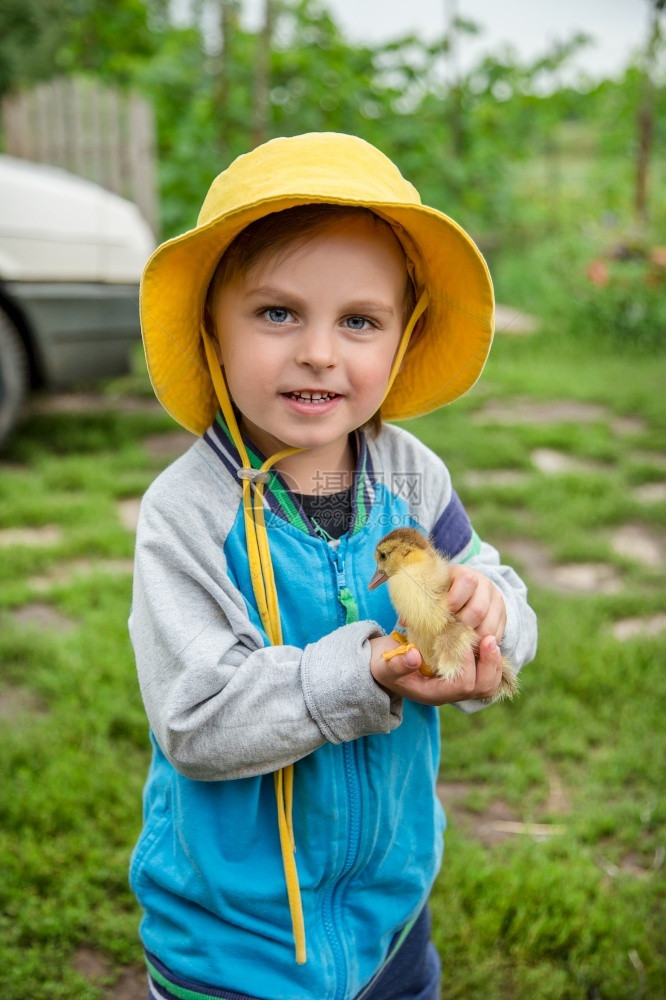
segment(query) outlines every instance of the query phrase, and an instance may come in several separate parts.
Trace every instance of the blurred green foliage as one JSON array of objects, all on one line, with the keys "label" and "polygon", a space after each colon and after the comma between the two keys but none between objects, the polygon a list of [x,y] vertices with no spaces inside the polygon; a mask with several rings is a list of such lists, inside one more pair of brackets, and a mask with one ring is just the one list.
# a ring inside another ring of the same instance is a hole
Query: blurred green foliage
[{"label": "blurred green foliage", "polygon": [[586,329],[605,342],[621,348],[636,347],[648,350],[664,346],[666,326],[666,261],[662,264],[655,264],[650,257],[637,256],[606,261],[598,259],[590,262],[585,276],[579,275],[577,294],[565,317],[572,331]]},{"label": "blurred green foliage", "polygon": [[[662,289],[641,279],[635,266],[616,261],[613,280],[603,287],[590,282],[587,266],[639,232],[646,250],[666,244],[666,89],[662,84],[664,46],[655,12],[650,87],[645,53],[615,79],[575,82],[570,61],[594,40],[578,33],[525,63],[510,47],[482,57],[464,72],[457,69],[456,50],[467,36],[482,33],[480,26],[458,18],[443,36],[429,43],[411,34],[380,43],[352,43],[320,0],[272,0],[270,46],[265,48],[265,33],[245,26],[240,0],[190,0],[179,5],[176,20],[170,0],[7,0],[0,8],[0,94],[64,73],[89,73],[111,84],[138,90],[151,100],[156,113],[162,234],[165,238],[194,226],[203,196],[215,174],[261,139],[319,129],[356,133],[385,151],[420,191],[424,201],[446,212],[471,231],[488,257],[498,285],[498,295],[529,310],[556,318],[569,330],[588,324],[614,346],[662,347],[666,336]],[[640,108],[645,106],[647,88],[652,115],[652,141],[647,187],[649,220],[637,220],[636,195]],[[267,112],[258,121],[259,88],[263,87]],[[265,83],[259,71],[264,60],[268,68]]]},{"label": "blurred green foliage", "polygon": [[[539,156],[550,162],[551,182],[570,155],[592,157],[605,166],[604,197],[612,210],[629,211],[626,184],[618,195],[613,157],[631,158],[636,142],[636,113],[644,78],[638,66],[629,67],[621,78],[577,87],[562,83],[572,56],[592,41],[581,34],[554,45],[540,57],[524,64],[511,49],[484,58],[452,80],[452,34],[429,43],[411,35],[376,44],[352,43],[345,37],[324,3],[313,0],[274,0],[274,19],[269,64],[269,113],[265,137],[315,130],[338,130],[358,134],[384,149],[419,188],[425,201],[449,212],[492,243],[515,232],[515,223],[531,225],[513,166]],[[253,113],[261,33],[243,26],[239,2],[191,2],[189,24],[171,20],[166,0],[8,0],[0,8],[0,93],[63,73],[91,73],[107,81],[140,90],[153,100],[157,117],[164,233],[168,236],[193,224],[205,190],[216,173],[253,144]],[[666,146],[666,97],[663,87],[655,90],[655,160]],[[566,193],[551,187],[542,209],[542,226],[551,221],[548,205]],[[454,24],[456,42],[481,28],[460,19]],[[224,9],[228,20],[224,46],[221,24]]]}]

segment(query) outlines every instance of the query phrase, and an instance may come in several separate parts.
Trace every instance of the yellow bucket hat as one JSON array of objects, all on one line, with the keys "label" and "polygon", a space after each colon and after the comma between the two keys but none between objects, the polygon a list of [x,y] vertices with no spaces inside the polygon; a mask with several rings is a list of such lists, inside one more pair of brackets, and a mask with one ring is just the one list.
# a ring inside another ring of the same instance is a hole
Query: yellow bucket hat
[{"label": "yellow bucket hat", "polygon": [[160,245],[148,261],[142,278],[140,302],[141,323],[149,374],[157,396],[165,408],[182,426],[199,435],[211,424],[219,405],[209,368],[201,329],[206,293],[219,259],[233,240],[248,224],[266,215],[310,202],[367,207],[390,224],[403,247],[418,296],[425,293],[428,303],[423,332],[409,348],[381,408],[383,419],[403,419],[427,413],[461,396],[478,379],[489,353],[494,327],[494,297],[489,271],[476,245],[460,226],[441,212],[423,205],[416,190],[382,152],[358,137],[337,133],[313,133],[274,139],[239,157],[213,181],[203,204],[195,228]]}]

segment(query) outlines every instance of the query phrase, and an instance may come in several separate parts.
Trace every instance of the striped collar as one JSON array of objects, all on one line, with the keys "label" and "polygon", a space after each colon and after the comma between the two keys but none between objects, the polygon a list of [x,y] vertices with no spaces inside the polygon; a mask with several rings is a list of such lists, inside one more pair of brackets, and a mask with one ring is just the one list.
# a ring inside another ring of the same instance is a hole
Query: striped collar
[{"label": "striped collar", "polygon": [[[374,478],[372,465],[365,435],[360,429],[354,432],[356,458],[352,496],[352,522],[349,535],[354,535],[365,526],[374,497]],[[270,479],[264,492],[264,503],[273,514],[307,534],[318,535],[317,530],[279,472],[270,469]],[[240,457],[222,414],[218,411],[215,421],[202,437],[234,479],[241,464]],[[252,468],[259,469],[266,458],[249,439],[242,436]]]}]

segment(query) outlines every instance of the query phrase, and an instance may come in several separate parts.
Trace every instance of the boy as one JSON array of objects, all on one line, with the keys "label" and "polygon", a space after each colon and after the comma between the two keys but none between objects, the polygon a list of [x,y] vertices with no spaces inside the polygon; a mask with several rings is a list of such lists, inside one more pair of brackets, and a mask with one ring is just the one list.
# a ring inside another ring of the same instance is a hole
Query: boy
[{"label": "boy", "polygon": [[[474,533],[442,462],[406,432],[381,424],[381,418],[414,416],[458,397],[479,377],[492,339],[492,288],[485,264],[471,241],[450,219],[424,206],[390,161],[362,140],[338,134],[313,134],[272,141],[234,162],[212,185],[195,229],[157,249],[142,282],[142,325],[149,368],[157,395],[173,417],[203,437],[153,484],[144,499],[138,532],[131,633],[155,751],[145,793],[144,829],[132,859],[131,883],[145,911],[142,929],[152,996],[401,1000],[438,997],[438,961],[429,940],[427,897],[441,860],[443,817],[434,792],[439,756],[438,704],[490,698],[499,686],[501,648],[518,668],[534,654],[535,626],[522,583]],[[384,661],[396,619],[385,588],[369,591],[375,544],[397,525],[420,527],[454,562],[450,605],[481,637],[479,655],[456,683],[421,676],[418,650]]]}]

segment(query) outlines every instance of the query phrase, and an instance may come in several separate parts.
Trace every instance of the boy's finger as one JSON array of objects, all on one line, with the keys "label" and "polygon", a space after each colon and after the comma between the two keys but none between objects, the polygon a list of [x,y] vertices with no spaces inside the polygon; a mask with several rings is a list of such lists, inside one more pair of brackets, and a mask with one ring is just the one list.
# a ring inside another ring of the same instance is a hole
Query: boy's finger
[{"label": "boy's finger", "polygon": [[[479,637],[482,639],[489,636],[494,636],[497,641],[501,641],[505,630],[506,622],[506,615],[503,603],[493,603],[487,615],[475,629]],[[460,619],[463,620],[462,614]]]},{"label": "boy's finger", "polygon": [[482,640],[479,650],[476,681],[477,693],[476,697],[482,698],[491,696],[495,694],[500,683],[502,667],[501,654],[494,636],[488,636]]},{"label": "boy's finger", "polygon": [[447,594],[447,602],[450,609],[454,614],[460,611],[470,600],[473,596],[478,586],[478,579],[475,574],[469,571],[466,567],[456,566],[452,575],[452,581],[451,586]]}]

